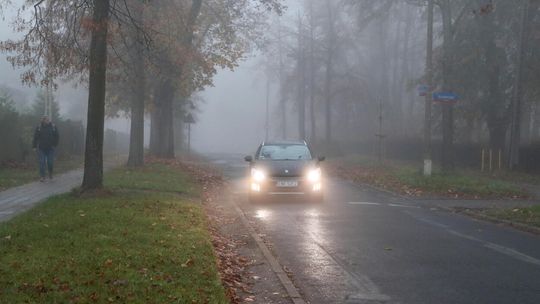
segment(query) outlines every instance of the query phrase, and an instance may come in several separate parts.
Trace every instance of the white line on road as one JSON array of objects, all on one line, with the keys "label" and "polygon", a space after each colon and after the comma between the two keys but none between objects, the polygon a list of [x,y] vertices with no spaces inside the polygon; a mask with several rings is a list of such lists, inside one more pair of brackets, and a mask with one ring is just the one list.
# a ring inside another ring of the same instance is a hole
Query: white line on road
[{"label": "white line on road", "polygon": [[380,203],[366,202],[348,202],[348,204],[353,205],[381,205]]},{"label": "white line on road", "polygon": [[390,203],[389,205],[388,203],[388,206],[395,207],[410,208],[419,208],[421,207],[415,206],[406,205],[398,204],[394,204]]},{"label": "white line on road", "polygon": [[482,240],[473,236],[462,233],[449,228],[449,226],[438,223],[434,221],[422,218],[409,212],[405,212],[418,220],[429,224],[435,226],[439,227],[451,234],[466,239],[470,241],[481,243],[485,247],[518,260],[532,264],[540,267],[540,260],[530,256],[522,253],[514,249],[493,243]]}]

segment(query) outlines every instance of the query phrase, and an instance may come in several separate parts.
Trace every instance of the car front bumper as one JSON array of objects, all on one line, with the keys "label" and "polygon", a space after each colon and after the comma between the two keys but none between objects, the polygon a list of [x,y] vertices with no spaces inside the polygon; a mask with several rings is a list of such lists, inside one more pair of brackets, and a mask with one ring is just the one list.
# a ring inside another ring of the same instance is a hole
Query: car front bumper
[{"label": "car front bumper", "polygon": [[321,180],[315,182],[311,182],[304,178],[298,177],[272,177],[260,182],[250,179],[250,195],[267,195],[271,196],[286,195],[316,195],[321,194],[323,189]]}]

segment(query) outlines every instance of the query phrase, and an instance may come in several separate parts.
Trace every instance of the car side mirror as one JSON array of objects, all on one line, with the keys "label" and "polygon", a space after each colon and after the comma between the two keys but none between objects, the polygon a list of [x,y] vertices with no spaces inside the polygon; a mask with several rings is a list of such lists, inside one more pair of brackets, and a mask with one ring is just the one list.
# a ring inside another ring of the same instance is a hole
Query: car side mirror
[{"label": "car side mirror", "polygon": [[252,162],[253,161],[253,157],[249,155],[247,156],[245,156],[244,159],[246,162]]},{"label": "car side mirror", "polygon": [[319,162],[322,162],[326,160],[326,157],[324,156],[319,156],[318,159]]}]

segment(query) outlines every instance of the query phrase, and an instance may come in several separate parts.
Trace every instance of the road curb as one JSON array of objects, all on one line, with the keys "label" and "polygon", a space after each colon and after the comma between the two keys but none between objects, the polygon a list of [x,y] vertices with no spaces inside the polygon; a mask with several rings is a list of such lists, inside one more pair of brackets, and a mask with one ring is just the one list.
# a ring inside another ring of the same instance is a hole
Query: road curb
[{"label": "road curb", "polygon": [[296,287],[289,278],[281,265],[278,261],[272,254],[260,236],[256,233],[254,229],[250,224],[245,214],[237,204],[233,200],[232,202],[235,210],[238,214],[243,224],[248,230],[249,233],[254,240],[268,262],[273,272],[274,272],[285,289],[288,295],[294,304],[305,304],[307,303],[301,295]]}]

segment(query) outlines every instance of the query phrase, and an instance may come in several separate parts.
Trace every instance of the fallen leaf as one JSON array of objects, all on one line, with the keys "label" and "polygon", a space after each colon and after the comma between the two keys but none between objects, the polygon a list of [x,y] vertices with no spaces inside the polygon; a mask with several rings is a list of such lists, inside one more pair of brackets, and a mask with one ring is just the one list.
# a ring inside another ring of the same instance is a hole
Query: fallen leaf
[{"label": "fallen leaf", "polygon": [[181,267],[185,268],[186,267],[193,265],[193,261],[192,259],[188,259],[185,263],[181,264]]}]

